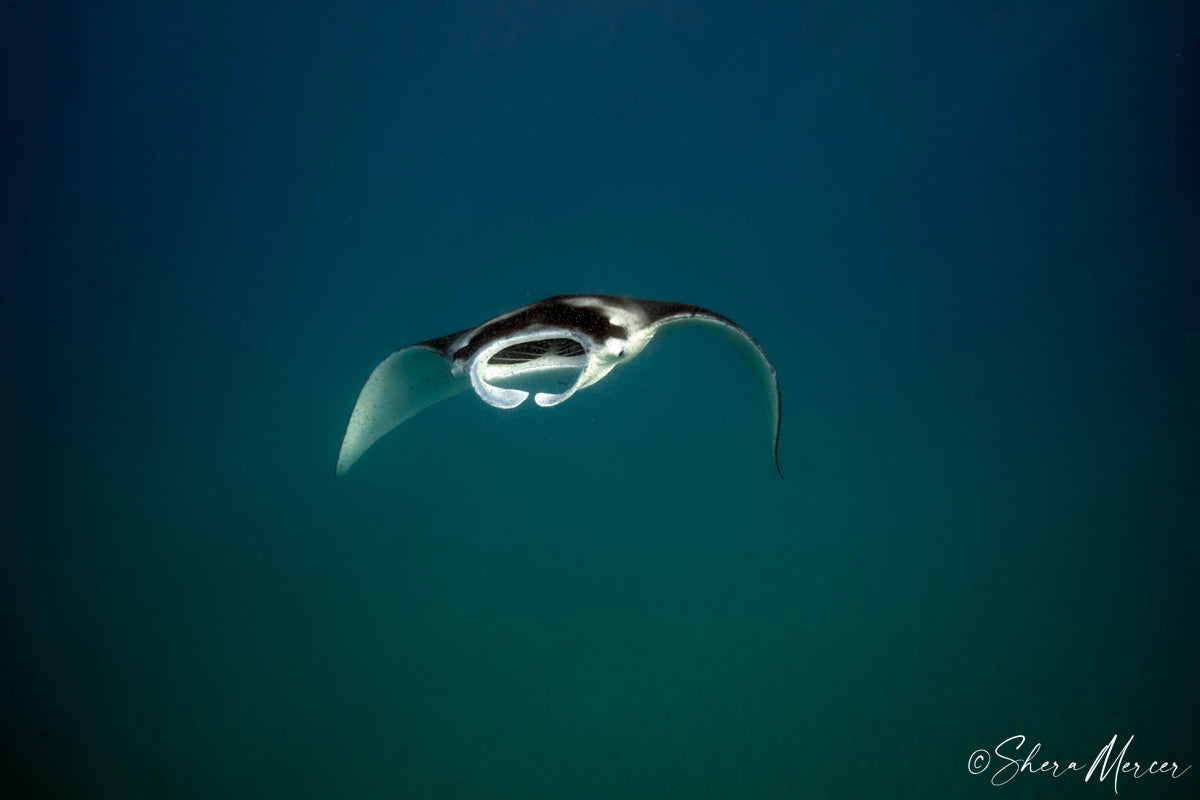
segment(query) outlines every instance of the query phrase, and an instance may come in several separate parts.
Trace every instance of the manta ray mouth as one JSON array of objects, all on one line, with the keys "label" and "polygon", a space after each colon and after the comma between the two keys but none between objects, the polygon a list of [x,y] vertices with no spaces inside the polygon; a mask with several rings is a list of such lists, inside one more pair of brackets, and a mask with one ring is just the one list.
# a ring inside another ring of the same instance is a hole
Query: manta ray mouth
[{"label": "manta ray mouth", "polygon": [[567,331],[559,329],[503,338],[476,354],[471,360],[467,369],[473,388],[481,399],[497,408],[513,408],[522,403],[533,390],[535,402],[544,407],[557,404],[567,399],[578,389],[589,364],[589,354],[584,342],[566,335]]},{"label": "manta ray mouth", "polygon": [[509,346],[492,356],[488,362],[488,366],[495,366],[523,364],[545,358],[567,359],[582,358],[585,352],[583,347],[573,339],[565,338],[549,338],[540,340],[527,341]]},{"label": "manta ray mouth", "polygon": [[488,380],[491,385],[499,388],[522,390],[525,394],[542,395],[556,395],[565,391],[575,384],[581,372],[581,368],[554,367],[534,372],[502,376]]}]

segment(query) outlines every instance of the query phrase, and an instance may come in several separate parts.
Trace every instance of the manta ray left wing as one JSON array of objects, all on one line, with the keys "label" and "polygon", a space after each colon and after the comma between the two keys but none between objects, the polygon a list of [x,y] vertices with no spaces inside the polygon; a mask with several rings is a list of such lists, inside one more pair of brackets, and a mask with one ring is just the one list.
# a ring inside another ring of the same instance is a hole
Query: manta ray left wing
[{"label": "manta ray left wing", "polygon": [[359,457],[375,442],[398,425],[437,402],[448,398],[467,388],[469,384],[465,376],[454,376],[446,351],[438,346],[439,339],[398,349],[374,369],[361,390],[347,425],[335,472],[339,477],[345,474]]},{"label": "manta ray left wing", "polygon": [[744,330],[724,316],[700,307],[675,302],[639,300],[602,295],[559,295],[504,313],[474,328],[399,349],[375,368],[358,396],[343,439],[335,474],[342,477],[373,443],[401,423],[438,401],[448,398],[470,386],[483,401],[497,408],[512,409],[529,397],[527,391],[495,385],[497,380],[552,370],[575,370],[575,380],[563,393],[536,393],[534,402],[543,407],[555,406],[608,375],[615,367],[639,355],[652,338],[662,332],[698,327],[720,332],[743,356],[767,397],[775,465],[780,474],[778,451],[781,416],[781,397],[775,369],[759,344]]}]

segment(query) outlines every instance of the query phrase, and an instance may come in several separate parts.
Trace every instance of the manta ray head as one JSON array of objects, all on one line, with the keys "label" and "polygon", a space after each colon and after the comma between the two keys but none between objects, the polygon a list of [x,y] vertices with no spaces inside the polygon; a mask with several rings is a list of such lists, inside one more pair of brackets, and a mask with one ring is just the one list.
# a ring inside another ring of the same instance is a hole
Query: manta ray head
[{"label": "manta ray head", "polygon": [[612,336],[599,343],[585,335],[568,329],[542,329],[535,331],[517,333],[497,339],[473,354],[459,368],[470,377],[472,388],[483,401],[497,408],[510,409],[522,404],[529,396],[529,391],[497,385],[497,381],[538,375],[548,372],[574,374],[574,380],[566,390],[558,393],[542,392],[535,394],[534,399],[540,407],[551,407],[567,400],[579,390],[598,382],[623,360],[629,350],[629,340]]}]

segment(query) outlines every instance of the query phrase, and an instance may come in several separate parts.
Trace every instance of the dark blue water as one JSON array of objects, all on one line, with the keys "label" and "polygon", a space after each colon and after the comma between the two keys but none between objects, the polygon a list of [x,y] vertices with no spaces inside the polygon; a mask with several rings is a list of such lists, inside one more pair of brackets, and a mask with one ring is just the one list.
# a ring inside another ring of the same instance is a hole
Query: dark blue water
[{"label": "dark blue water", "polygon": [[[1200,502],[1200,17],[1189,3],[661,3],[607,2],[70,4],[9,2],[0,21],[5,168],[0,223],[3,488],[0,559],[0,795],[36,798],[676,798],[1196,796],[1200,766],[1179,776],[1020,773],[1002,787],[1005,753],[1089,766],[1114,735],[1128,762],[1200,762],[1197,681]],[[676,335],[557,408],[491,409],[469,392],[429,409],[380,442],[341,480],[331,474],[346,420],[364,378],[393,348],[460,330],[535,299],[569,291],[677,300],[716,309],[748,329],[776,362],[784,398],[782,481],[774,474],[757,388],[733,349],[705,332]],[[975,750],[994,751],[980,776],[967,770]]]}]

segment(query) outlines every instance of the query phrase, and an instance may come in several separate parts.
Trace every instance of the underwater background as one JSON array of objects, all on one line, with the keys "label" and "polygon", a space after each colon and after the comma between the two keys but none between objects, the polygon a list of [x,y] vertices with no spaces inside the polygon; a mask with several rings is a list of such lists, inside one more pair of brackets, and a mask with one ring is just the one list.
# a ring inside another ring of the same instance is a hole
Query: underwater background
[{"label": "underwater background", "polygon": [[[1194,2],[988,2],[281,2],[81,3],[17,0],[0,19],[5,169],[0,237],[3,446],[0,570],[0,796],[18,798],[414,798],[1199,797],[1200,767],[1171,775],[1014,773],[1004,754],[1089,766],[1115,736],[1110,761],[1200,763],[1197,609],[1200,605],[1200,12]],[[468,392],[427,410],[376,444],[342,480],[332,474],[346,419],[367,374],[395,348],[463,329],[545,295],[590,292],[680,301],[712,308],[743,325],[773,358],[783,391],[782,480],[774,472],[759,389],[732,347],[706,332],[677,334],[559,407],[497,411]]]}]

